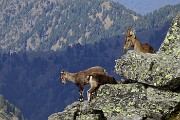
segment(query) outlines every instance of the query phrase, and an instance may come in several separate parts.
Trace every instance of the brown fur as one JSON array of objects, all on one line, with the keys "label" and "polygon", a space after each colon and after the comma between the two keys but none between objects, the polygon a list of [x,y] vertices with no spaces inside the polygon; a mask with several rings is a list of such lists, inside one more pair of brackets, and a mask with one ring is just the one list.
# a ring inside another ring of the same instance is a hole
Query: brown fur
[{"label": "brown fur", "polygon": [[134,49],[134,50],[145,53],[155,53],[153,48],[148,43],[142,44],[140,42],[137,38],[136,39],[135,32],[130,28],[129,27],[126,33],[126,37],[123,45],[123,50],[125,51],[131,48],[132,46]]},{"label": "brown fur", "polygon": [[77,87],[79,87],[80,98],[81,97],[83,97],[84,85],[86,85],[89,83],[85,82],[85,80],[87,77],[89,75],[94,72],[103,74],[107,74],[104,68],[97,66],[94,67],[92,67],[86,70],[81,71],[76,73],[71,73],[63,71],[61,71],[60,76],[61,79],[63,84],[64,84],[68,81],[70,81],[74,83]]},{"label": "brown fur", "polygon": [[97,89],[102,85],[107,84],[118,84],[118,83],[115,79],[114,77],[111,77],[107,75],[99,73],[93,73],[88,76],[87,77],[86,82],[90,84],[90,88],[87,92],[88,100],[90,102],[92,98],[92,94],[95,93],[96,93]]}]

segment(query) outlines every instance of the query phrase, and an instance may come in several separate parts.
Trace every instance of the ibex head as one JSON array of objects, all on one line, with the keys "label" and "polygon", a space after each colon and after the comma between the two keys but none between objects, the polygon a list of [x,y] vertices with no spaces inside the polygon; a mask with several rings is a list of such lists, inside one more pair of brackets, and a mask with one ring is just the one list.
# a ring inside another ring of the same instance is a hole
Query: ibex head
[{"label": "ibex head", "polygon": [[66,83],[68,79],[67,80],[67,75],[65,71],[61,71],[60,74],[61,81],[64,85]]},{"label": "ibex head", "polygon": [[133,45],[132,40],[135,39],[135,31],[130,28],[132,27],[128,28],[128,30],[126,32],[125,40],[123,46],[123,50],[125,51],[131,48],[132,46],[133,48]]}]

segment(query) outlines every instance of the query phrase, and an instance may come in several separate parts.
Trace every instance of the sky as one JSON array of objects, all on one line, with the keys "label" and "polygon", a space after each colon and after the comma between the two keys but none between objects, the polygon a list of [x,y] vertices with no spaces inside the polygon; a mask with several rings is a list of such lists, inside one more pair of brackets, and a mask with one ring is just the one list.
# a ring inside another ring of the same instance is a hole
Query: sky
[{"label": "sky", "polygon": [[170,5],[168,4],[174,5],[180,3],[180,0],[113,0],[118,2],[120,3],[126,7],[136,12],[142,14],[140,15],[145,15],[145,14],[153,11],[160,8],[165,6],[166,5]]}]

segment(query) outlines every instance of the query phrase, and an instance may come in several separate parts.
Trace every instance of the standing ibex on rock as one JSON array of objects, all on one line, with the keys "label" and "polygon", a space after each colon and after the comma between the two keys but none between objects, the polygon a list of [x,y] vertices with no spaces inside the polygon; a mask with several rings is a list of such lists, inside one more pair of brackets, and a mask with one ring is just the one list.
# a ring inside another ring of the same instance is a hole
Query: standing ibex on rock
[{"label": "standing ibex on rock", "polygon": [[86,79],[86,82],[90,84],[90,88],[87,92],[87,95],[89,103],[90,103],[90,102],[92,99],[92,94],[95,93],[95,95],[97,91],[100,86],[106,84],[118,84],[118,83],[115,79],[114,77],[111,77],[107,75],[99,73],[93,73],[89,75],[88,75]]},{"label": "standing ibex on rock", "polygon": [[154,50],[148,43],[142,44],[140,42],[136,37],[135,35],[135,31],[134,31],[130,28],[129,27],[126,33],[125,42],[124,40],[123,50],[125,51],[131,48],[132,46],[134,49],[134,50],[145,53],[155,53]]},{"label": "standing ibex on rock", "polygon": [[83,101],[84,97],[83,99],[84,84],[85,85],[89,84],[84,80],[86,79],[89,74],[90,76],[90,74],[95,72],[96,73],[107,74],[106,70],[104,68],[97,66],[93,67],[92,67],[86,70],[75,73],[71,73],[63,71],[61,71],[60,76],[61,79],[63,84],[64,84],[68,81],[70,81],[76,85],[78,88],[79,86],[79,92],[80,96],[79,100],[82,101]]}]

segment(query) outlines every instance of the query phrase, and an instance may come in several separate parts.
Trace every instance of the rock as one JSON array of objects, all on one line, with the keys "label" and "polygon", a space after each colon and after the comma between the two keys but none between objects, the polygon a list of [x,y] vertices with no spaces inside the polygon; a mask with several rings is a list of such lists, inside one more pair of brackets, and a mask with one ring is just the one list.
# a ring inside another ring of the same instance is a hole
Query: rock
[{"label": "rock", "polygon": [[66,107],[64,111],[62,112],[57,113],[53,114],[47,118],[49,119],[47,120],[106,120],[105,116],[104,115],[102,110],[96,110],[92,108],[89,106],[87,101],[81,102],[81,103],[78,101]]},{"label": "rock", "polygon": [[121,59],[116,60],[115,72],[120,75],[125,77],[128,79],[134,80],[134,81],[157,87],[161,87],[165,89],[176,89],[179,85],[180,87],[180,64],[179,59],[177,59],[173,56],[168,56],[157,54],[146,54],[134,51],[128,51],[126,55],[122,56]]},{"label": "rock", "polygon": [[69,120],[67,119],[73,120],[74,118],[74,113],[76,112],[79,105],[79,102],[74,102],[74,103],[66,107],[64,111],[63,112],[59,112],[51,115],[48,117],[48,120]]},{"label": "rock", "polygon": [[166,53],[164,54],[169,55],[173,54],[175,57],[180,58],[180,12],[175,18],[173,21],[173,22],[170,28],[164,41],[161,45],[160,49],[159,49],[158,53]]},{"label": "rock", "polygon": [[180,13],[174,20],[172,26],[169,30],[165,40],[156,54],[142,53],[130,50],[126,54],[116,61],[115,72],[120,75],[126,77],[128,81],[131,81],[131,83],[127,82],[122,82],[129,84],[106,85],[102,85],[98,90],[96,99],[93,100],[89,106],[87,100],[83,103],[75,102],[67,107],[65,109],[63,112],[56,113],[49,116],[48,120],[74,120],[72,119],[81,120],[131,120],[178,120],[180,111],[180,90],[179,92],[180,84],[180,34]]},{"label": "rock", "polygon": [[85,114],[81,114],[79,111],[80,114],[76,115],[75,120],[106,120],[106,116],[105,118],[104,114],[102,110],[93,110],[93,109],[90,111],[86,111],[86,113]]},{"label": "rock", "polygon": [[[134,83],[130,84],[107,85],[105,85],[101,86],[98,91],[97,98],[93,100],[90,106],[88,105],[87,101],[81,104],[81,112],[79,112],[77,108],[80,102],[76,102],[69,106],[62,112],[56,113],[52,115],[47,119],[50,120],[64,120],[68,119],[72,120],[76,118],[76,120],[110,120],[144,120],[142,119],[160,120],[167,119],[173,112],[178,110],[179,107],[180,95],[179,93],[174,93],[170,91],[160,90],[154,89],[156,88],[150,87],[146,88],[145,86],[137,83]],[[96,113],[96,114],[91,111],[95,110],[93,111],[99,111],[99,114]]]},{"label": "rock", "polygon": [[180,86],[180,14],[174,19],[173,24],[169,29],[166,37],[159,50],[156,54],[143,53],[130,50],[125,55],[121,57],[121,59],[116,60],[115,72],[120,75],[137,82],[157,87],[164,89],[175,89]]}]

